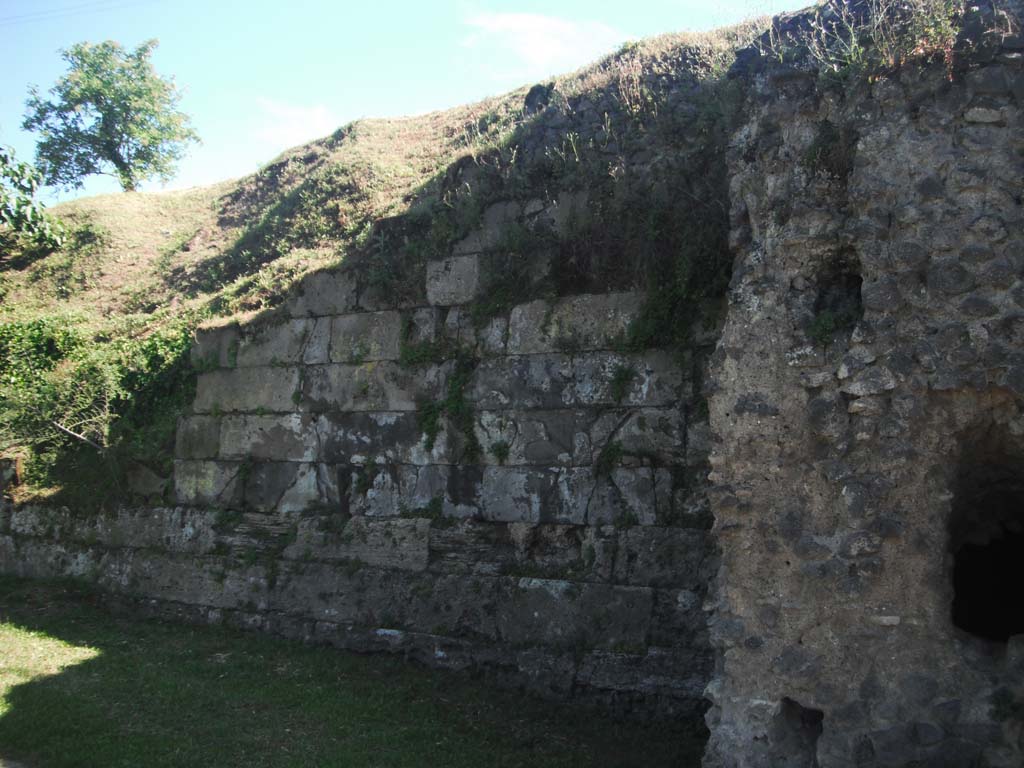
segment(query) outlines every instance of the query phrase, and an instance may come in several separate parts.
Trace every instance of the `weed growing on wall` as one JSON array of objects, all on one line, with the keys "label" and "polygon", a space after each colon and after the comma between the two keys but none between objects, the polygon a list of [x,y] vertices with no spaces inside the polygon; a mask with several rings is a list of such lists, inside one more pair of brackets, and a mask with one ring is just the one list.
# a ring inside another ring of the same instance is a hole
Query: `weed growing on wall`
[{"label": "weed growing on wall", "polygon": [[498,462],[498,463],[503,465],[508,459],[510,452],[510,447],[507,441],[500,440],[491,444],[489,449],[491,453]]},{"label": "weed growing on wall", "polygon": [[424,444],[427,450],[432,450],[442,425],[442,417],[447,418],[452,426],[461,434],[464,440],[464,449],[461,461],[465,463],[474,463],[480,458],[482,450],[474,430],[474,412],[466,392],[478,362],[475,358],[460,353],[455,359],[455,366],[449,378],[445,397],[439,401],[421,401],[418,405],[418,422],[424,437]]},{"label": "weed growing on wall", "polygon": [[[817,7],[809,20],[808,28],[783,32],[773,25],[763,52],[775,60],[786,62],[810,60],[826,85],[849,87],[861,82],[877,80],[908,64],[941,61],[952,75],[958,39],[966,13],[975,11],[959,0],[862,0],[856,3],[830,0]],[[1000,2],[993,4],[994,18],[1004,20],[1008,18],[998,7]],[[981,38],[963,41],[971,48],[982,44]],[[981,37],[992,30],[981,30]]]}]

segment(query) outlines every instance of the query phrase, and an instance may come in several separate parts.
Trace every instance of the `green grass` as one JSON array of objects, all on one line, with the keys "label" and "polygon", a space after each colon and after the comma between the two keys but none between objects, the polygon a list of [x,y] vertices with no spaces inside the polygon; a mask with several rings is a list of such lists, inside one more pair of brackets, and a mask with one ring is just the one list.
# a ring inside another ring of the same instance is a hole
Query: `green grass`
[{"label": "green grass", "polygon": [[97,597],[72,584],[29,582],[0,576],[0,757],[24,762],[31,768],[86,766],[346,766],[532,766],[698,766],[701,744],[676,723],[647,726],[613,720],[577,706],[555,705],[493,687],[460,674],[427,670],[393,657],[363,656],[215,628],[182,626],[113,616],[101,609]]}]

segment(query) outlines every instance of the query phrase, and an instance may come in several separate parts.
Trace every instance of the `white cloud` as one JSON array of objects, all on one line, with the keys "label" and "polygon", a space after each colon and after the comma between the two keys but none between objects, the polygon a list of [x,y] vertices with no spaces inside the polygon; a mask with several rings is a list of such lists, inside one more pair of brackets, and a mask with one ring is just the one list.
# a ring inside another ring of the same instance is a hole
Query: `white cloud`
[{"label": "white cloud", "polygon": [[273,151],[281,151],[330,134],[343,123],[326,105],[300,106],[261,97],[255,100],[260,113],[254,131],[255,137]]},{"label": "white cloud", "polygon": [[522,80],[535,79],[575,69],[610,51],[627,37],[613,27],[596,21],[570,20],[540,14],[524,13],[497,13],[481,12],[468,17],[462,22],[473,30],[461,41],[464,47],[487,55],[490,67],[510,55],[514,60]]}]

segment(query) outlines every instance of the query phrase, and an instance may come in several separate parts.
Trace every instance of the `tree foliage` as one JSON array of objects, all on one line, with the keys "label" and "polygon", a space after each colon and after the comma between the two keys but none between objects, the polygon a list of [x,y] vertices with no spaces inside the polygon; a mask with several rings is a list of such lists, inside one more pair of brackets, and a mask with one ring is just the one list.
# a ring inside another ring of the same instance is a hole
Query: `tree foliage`
[{"label": "tree foliage", "polygon": [[59,224],[46,213],[42,204],[35,197],[41,178],[37,169],[29,163],[17,161],[12,149],[0,146],[0,251],[5,252],[26,247],[55,249],[61,245],[62,233]]},{"label": "tree foliage", "polygon": [[177,109],[181,96],[172,79],[163,78],[155,72],[149,59],[159,41],[149,39],[130,52],[114,41],[93,44],[82,42],[60,52],[70,69],[43,98],[36,86],[31,86],[23,129],[42,133],[36,151],[37,163],[43,172],[46,183],[80,189],[86,176],[100,174],[115,176],[125,191],[134,191],[142,181],[155,177],[170,179],[189,142],[199,140],[186,115]]}]

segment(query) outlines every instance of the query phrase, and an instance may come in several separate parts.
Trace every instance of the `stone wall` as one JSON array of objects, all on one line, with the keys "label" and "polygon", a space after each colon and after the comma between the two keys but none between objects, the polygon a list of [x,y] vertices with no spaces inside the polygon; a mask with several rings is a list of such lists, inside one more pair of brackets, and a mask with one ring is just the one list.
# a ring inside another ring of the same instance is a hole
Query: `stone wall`
[{"label": "stone wall", "polygon": [[[1018,766],[1024,764],[1021,718],[1024,686],[1024,628],[1018,596],[992,599],[1002,589],[1017,590],[1020,572],[973,594],[963,580],[965,543],[984,548],[1013,539],[1019,551],[1024,467],[1024,359],[1019,330],[1024,319],[1024,125],[1024,38],[1009,35],[951,79],[942,65],[913,69],[845,94],[822,87],[812,74],[779,65],[756,76],[748,123],[734,136],[730,162],[734,244],[738,253],[726,325],[713,363],[711,408],[714,531],[723,555],[715,589],[712,637],[718,653],[708,721],[712,734],[706,766]],[[1008,624],[1001,637],[957,613],[956,601]]]},{"label": "stone wall", "polygon": [[34,575],[85,574],[113,592],[158,603],[162,612],[238,623],[361,650],[402,651],[435,665],[484,667],[547,694],[588,696],[636,713],[661,714],[700,712],[711,661],[702,604],[714,562],[704,484],[708,437],[706,409],[698,408],[695,378],[700,353],[616,352],[642,298],[629,292],[534,300],[497,316],[474,321],[475,303],[502,277],[486,263],[501,255],[471,247],[494,240],[488,221],[523,215],[517,203],[501,203],[450,257],[426,264],[424,302],[396,305],[365,287],[358,269],[308,278],[281,310],[247,325],[230,325],[201,331],[192,355],[201,370],[192,414],[179,425],[175,473],[176,508],[123,511],[111,518],[80,519],[70,512],[32,508],[10,509],[0,524],[0,570]]},{"label": "stone wall", "polygon": [[[601,116],[617,99],[564,101],[540,85],[526,99],[531,123],[523,154],[540,164],[549,143],[578,128],[603,180],[627,167],[631,184],[607,191],[609,200],[659,186],[662,199],[695,195],[663,186],[677,169],[707,178],[710,196],[728,172],[734,269],[725,322],[696,327],[685,350],[626,352],[625,337],[645,297],[557,260],[578,257],[591,243],[564,250],[598,179],[576,170],[542,195],[509,193],[496,167],[459,163],[445,177],[491,184],[478,226],[427,259],[421,246],[376,266],[405,265],[400,289],[389,290],[366,264],[310,277],[280,310],[248,322],[203,330],[193,352],[200,374],[193,410],[179,425],[174,484],[177,506],[85,518],[65,510],[0,505],[0,571],[36,576],[83,575],[146,611],[201,621],[221,621],[353,649],[397,651],[435,665],[484,669],[548,695],[586,697],[636,713],[694,716],[710,702],[707,768],[1022,765],[1024,759],[1024,610],[1012,591],[1024,577],[1024,234],[1024,37],[975,29],[973,15],[961,39],[974,41],[951,72],[940,62],[837,88],[810,67],[745,50],[716,98],[747,100],[725,164],[677,126],[704,126],[694,77],[681,75],[685,56],[648,83],[668,107],[648,116]],[[494,312],[494,300],[513,279],[504,231],[557,233],[517,259],[542,297]],[[379,228],[400,244],[405,221]],[[781,21],[805,30],[808,16]]]}]

